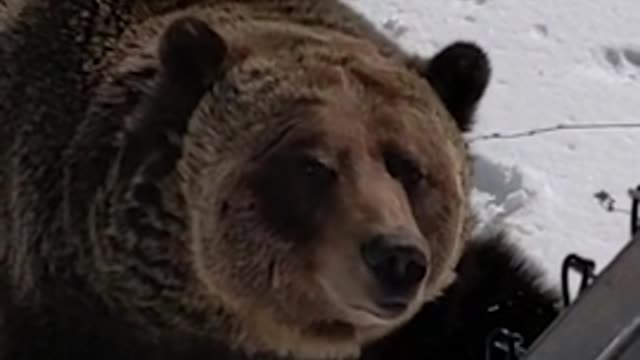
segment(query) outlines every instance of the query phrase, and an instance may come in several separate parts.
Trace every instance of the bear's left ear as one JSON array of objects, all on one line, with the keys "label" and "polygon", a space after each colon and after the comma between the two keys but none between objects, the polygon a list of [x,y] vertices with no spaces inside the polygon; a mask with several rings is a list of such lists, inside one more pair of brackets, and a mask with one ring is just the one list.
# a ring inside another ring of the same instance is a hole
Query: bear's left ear
[{"label": "bear's left ear", "polygon": [[[137,116],[132,119],[126,130],[126,143],[120,163],[119,178],[130,178],[135,172],[144,171],[150,177],[161,176],[171,170],[181,154],[181,141],[192,115],[207,90],[211,87],[222,72],[223,63],[228,53],[227,45],[220,35],[201,20],[188,16],[172,21],[164,31],[160,38],[157,54],[160,65],[158,79],[154,88],[142,104]],[[141,166],[149,169],[140,170]]]},{"label": "bear's left ear", "polygon": [[437,93],[457,123],[461,131],[469,131],[473,126],[473,115],[479,102],[484,94],[491,76],[491,70],[488,56],[479,46],[468,42],[454,42],[440,51],[431,59],[420,64],[418,70],[421,75],[426,78]]}]

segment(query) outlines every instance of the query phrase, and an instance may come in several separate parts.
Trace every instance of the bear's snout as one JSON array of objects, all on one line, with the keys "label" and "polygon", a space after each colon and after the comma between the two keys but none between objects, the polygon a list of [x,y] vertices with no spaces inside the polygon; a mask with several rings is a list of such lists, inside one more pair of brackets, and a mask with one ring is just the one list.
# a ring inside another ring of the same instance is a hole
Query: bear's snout
[{"label": "bear's snout", "polygon": [[376,306],[390,315],[397,315],[405,311],[411,302],[428,271],[428,259],[422,250],[411,244],[413,242],[404,238],[408,236],[396,234],[377,234],[363,243],[360,248],[361,257],[379,289],[376,293],[380,294],[374,301]]}]

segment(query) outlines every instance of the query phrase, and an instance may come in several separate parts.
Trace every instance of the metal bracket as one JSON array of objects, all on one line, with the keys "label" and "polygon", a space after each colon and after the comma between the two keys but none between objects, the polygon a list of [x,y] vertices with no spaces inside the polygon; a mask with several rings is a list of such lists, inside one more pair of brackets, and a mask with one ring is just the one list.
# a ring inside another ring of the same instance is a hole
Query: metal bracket
[{"label": "metal bracket", "polygon": [[629,194],[632,200],[631,213],[631,233],[634,237],[640,230],[640,184],[634,189],[629,190]]},{"label": "metal bracket", "polygon": [[578,296],[586,290],[596,278],[595,271],[596,264],[593,260],[581,257],[576,254],[570,254],[564,259],[562,266],[562,291],[564,306],[569,307],[572,301],[569,292],[569,270],[573,269],[582,275],[581,282],[579,289]]}]

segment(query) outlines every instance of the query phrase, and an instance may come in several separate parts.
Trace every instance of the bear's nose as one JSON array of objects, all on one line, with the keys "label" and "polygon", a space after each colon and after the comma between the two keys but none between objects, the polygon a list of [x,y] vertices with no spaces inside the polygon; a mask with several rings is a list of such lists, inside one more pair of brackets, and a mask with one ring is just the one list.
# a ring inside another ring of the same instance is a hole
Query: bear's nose
[{"label": "bear's nose", "polygon": [[406,307],[418,286],[426,275],[428,266],[426,258],[422,251],[413,246],[407,245],[407,241],[396,235],[376,235],[361,245],[361,254],[365,263],[382,289],[383,298],[376,301],[378,305],[386,310],[401,311]]}]

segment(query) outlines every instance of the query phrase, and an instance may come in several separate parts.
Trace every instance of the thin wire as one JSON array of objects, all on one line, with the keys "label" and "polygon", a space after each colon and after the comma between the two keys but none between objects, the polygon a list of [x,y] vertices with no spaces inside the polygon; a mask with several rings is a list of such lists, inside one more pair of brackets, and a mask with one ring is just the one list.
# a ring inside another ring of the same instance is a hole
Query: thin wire
[{"label": "thin wire", "polygon": [[633,128],[640,128],[640,123],[635,122],[633,123],[602,123],[580,124],[559,124],[554,126],[544,127],[510,133],[495,133],[474,137],[469,139],[469,143],[480,141],[484,141],[498,139],[512,139],[532,136],[540,134],[568,130],[595,130],[610,129]]}]

